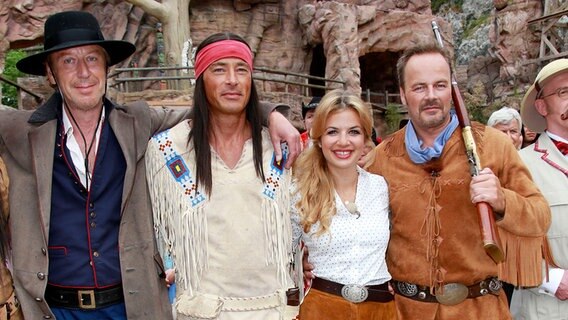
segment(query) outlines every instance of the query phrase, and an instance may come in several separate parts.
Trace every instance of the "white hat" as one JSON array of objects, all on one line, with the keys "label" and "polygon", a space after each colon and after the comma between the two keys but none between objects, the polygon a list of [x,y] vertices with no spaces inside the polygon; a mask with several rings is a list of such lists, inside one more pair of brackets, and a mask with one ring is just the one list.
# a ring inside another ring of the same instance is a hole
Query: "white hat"
[{"label": "white hat", "polygon": [[543,132],[546,128],[545,118],[536,111],[534,104],[537,95],[546,84],[547,80],[563,72],[568,71],[568,59],[557,59],[543,67],[542,69],[538,74],[534,82],[525,94],[521,104],[521,114],[523,122],[528,128],[535,132]]}]

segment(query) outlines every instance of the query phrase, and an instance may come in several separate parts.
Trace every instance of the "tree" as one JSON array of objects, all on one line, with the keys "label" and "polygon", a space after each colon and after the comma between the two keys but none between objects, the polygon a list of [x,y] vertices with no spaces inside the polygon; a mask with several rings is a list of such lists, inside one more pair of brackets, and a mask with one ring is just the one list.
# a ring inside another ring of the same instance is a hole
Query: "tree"
[{"label": "tree", "polygon": [[400,121],[404,118],[403,117],[400,111],[400,106],[396,104],[388,104],[386,107],[385,116],[385,120],[387,124],[387,130],[386,135],[390,134],[398,130],[400,125]]},{"label": "tree", "polygon": [[141,8],[147,13],[157,18],[162,23],[165,50],[166,50],[165,60],[167,66],[188,66],[191,55],[192,44],[190,34],[189,7],[191,0],[162,0],[160,3],[155,0],[125,0],[130,3]]},{"label": "tree", "polygon": [[[27,55],[23,50],[11,50],[7,52],[5,62],[5,67],[4,71],[2,75],[7,79],[16,82],[18,77],[24,76],[16,67],[16,62]],[[2,99],[1,101],[4,105],[16,108],[18,107],[18,92],[17,88],[2,81]]]}]

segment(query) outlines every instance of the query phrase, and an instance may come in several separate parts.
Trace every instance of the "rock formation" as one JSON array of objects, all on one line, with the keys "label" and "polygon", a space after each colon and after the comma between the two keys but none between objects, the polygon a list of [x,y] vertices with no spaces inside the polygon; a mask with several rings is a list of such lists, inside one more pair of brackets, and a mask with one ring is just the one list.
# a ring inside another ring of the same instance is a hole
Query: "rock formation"
[{"label": "rock formation", "polygon": [[490,33],[490,41],[492,45],[491,55],[498,59],[500,66],[499,77],[501,81],[494,86],[493,92],[496,96],[508,91],[519,91],[524,92],[525,87],[527,87],[534,78],[539,66],[535,63],[527,64],[528,60],[538,58],[539,52],[540,39],[537,35],[538,29],[529,29],[527,22],[532,19],[541,16],[543,10],[541,1],[537,0],[517,0],[505,2],[498,0],[494,0],[496,10],[492,22],[492,27]]},{"label": "rock formation", "polygon": [[[286,102],[295,108],[295,120],[299,120],[299,105],[318,91],[294,84],[307,82],[306,78],[296,75],[313,74],[317,63],[323,63],[319,76],[342,82],[349,89],[359,93],[363,90],[397,92],[397,85],[394,76],[394,63],[401,51],[413,43],[432,38],[431,22],[434,18],[441,27],[447,47],[453,48],[452,30],[449,23],[432,15],[429,0],[346,0],[326,1],[304,0],[193,0],[188,9],[192,42],[194,47],[210,34],[221,31],[232,31],[245,37],[255,53],[255,65],[259,67],[290,72],[288,75],[258,71],[254,75],[270,79],[257,81],[262,98]],[[97,17],[107,38],[127,40],[136,44],[137,53],[118,67],[158,66],[163,49],[160,45],[160,22],[129,2],[118,0],[4,0],[0,5],[0,72],[3,68],[4,55],[9,48],[24,48],[42,43],[43,22],[51,14],[66,10],[82,10],[91,12]],[[489,100],[495,99],[518,88],[522,89],[534,76],[537,66],[522,63],[538,56],[538,40],[527,26],[526,21],[542,14],[542,5],[540,0],[494,0],[489,39],[491,43],[489,53],[485,56],[471,59],[467,73],[462,65],[457,68],[461,88],[472,89],[482,82]],[[153,81],[131,83],[132,88],[160,89],[160,83]],[[158,71],[143,71],[121,76],[159,76]],[[120,102],[130,99],[128,94],[118,94],[114,87],[109,90]],[[342,86],[337,81],[324,83],[328,88]],[[191,101],[186,93],[180,100]],[[174,92],[168,92],[165,96],[174,97]],[[163,100],[164,93],[157,95]],[[152,99],[145,93],[145,98]]]}]

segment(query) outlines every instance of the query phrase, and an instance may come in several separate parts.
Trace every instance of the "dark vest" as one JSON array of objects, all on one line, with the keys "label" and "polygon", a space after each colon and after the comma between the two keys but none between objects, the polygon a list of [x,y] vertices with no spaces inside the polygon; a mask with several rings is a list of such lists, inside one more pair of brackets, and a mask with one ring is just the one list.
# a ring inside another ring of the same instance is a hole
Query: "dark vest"
[{"label": "dark vest", "polygon": [[[92,176],[90,193],[83,187],[76,173],[69,151],[66,147],[66,138],[63,134],[61,120],[59,120],[56,142],[53,172],[51,213],[49,239],[49,283],[54,285],[79,288],[92,287],[104,287],[121,283],[121,278],[118,241],[120,222],[122,196],[126,164],[121,148],[107,120],[102,125],[99,145]],[[107,118],[112,110],[106,109]]]}]

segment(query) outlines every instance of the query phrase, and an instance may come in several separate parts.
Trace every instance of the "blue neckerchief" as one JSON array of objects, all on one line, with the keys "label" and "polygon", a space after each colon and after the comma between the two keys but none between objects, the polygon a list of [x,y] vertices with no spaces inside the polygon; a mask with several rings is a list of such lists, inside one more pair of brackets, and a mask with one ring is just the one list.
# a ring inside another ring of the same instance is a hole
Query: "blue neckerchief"
[{"label": "blue neckerchief", "polygon": [[438,136],[435,140],[433,146],[424,148],[421,147],[422,141],[419,140],[411,121],[408,122],[405,134],[405,146],[411,160],[417,164],[422,164],[427,162],[434,158],[439,158],[447,141],[448,141],[452,134],[459,124],[457,117],[453,111],[450,112],[451,118],[450,122]]}]

